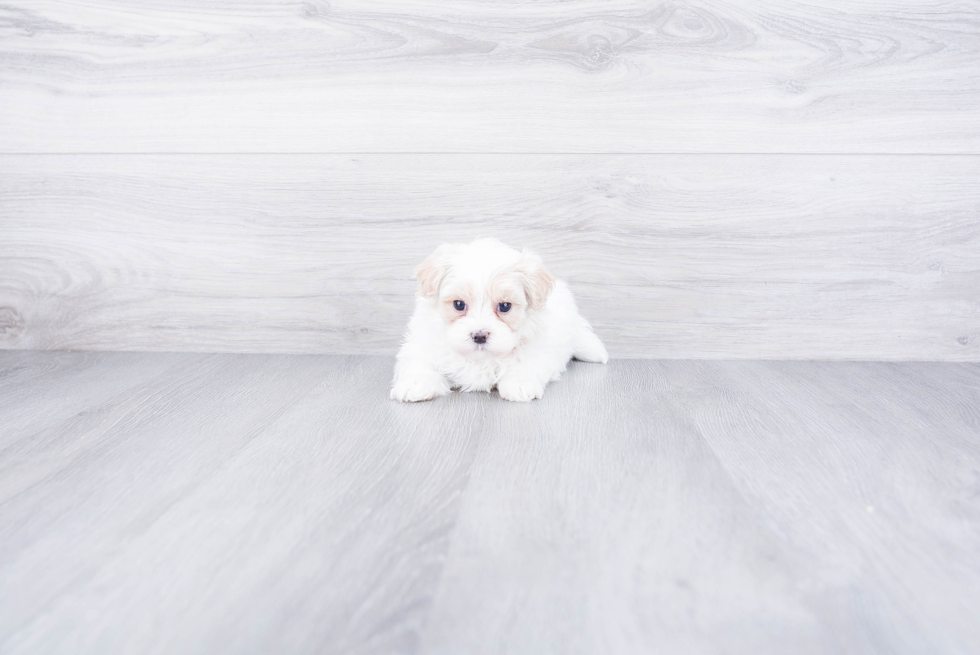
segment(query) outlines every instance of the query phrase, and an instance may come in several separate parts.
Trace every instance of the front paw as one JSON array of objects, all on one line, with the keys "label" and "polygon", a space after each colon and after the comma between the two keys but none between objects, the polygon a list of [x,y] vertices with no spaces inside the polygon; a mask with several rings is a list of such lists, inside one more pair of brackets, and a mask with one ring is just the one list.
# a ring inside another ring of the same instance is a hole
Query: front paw
[{"label": "front paw", "polygon": [[544,384],[533,379],[521,376],[510,376],[499,381],[496,387],[501,398],[509,401],[520,402],[528,402],[542,397],[544,390]]},{"label": "front paw", "polygon": [[451,389],[443,376],[433,373],[431,374],[408,375],[399,377],[394,383],[390,393],[390,399],[406,402],[416,402],[429,400],[438,396],[449,394]]}]

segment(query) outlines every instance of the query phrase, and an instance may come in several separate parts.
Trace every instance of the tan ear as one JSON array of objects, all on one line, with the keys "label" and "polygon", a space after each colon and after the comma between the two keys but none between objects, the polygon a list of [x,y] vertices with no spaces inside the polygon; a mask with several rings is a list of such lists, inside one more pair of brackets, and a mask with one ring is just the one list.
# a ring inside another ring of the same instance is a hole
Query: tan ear
[{"label": "tan ear", "polygon": [[529,308],[536,309],[543,307],[554,285],[556,279],[544,266],[540,257],[525,249],[515,269],[522,275],[524,288],[528,301]]},{"label": "tan ear", "polygon": [[414,275],[418,280],[418,294],[422,297],[431,297],[437,295],[442,282],[451,267],[451,259],[458,247],[452,244],[444,244],[439,247],[416,268]]}]

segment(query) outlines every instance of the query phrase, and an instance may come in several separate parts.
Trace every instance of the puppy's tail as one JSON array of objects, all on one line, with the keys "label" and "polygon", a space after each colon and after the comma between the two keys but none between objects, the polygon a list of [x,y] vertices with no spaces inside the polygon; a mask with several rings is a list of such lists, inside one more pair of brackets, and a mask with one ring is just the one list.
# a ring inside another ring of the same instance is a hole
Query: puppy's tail
[{"label": "puppy's tail", "polygon": [[605,364],[608,360],[608,355],[604,346],[598,337],[592,330],[590,326],[586,323],[579,331],[574,346],[574,350],[573,357],[578,360]]}]

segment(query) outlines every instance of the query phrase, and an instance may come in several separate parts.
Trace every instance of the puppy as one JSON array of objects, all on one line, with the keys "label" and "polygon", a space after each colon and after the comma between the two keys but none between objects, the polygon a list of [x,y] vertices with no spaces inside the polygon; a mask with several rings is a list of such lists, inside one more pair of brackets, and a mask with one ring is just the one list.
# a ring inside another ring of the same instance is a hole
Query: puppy
[{"label": "puppy", "polygon": [[415,311],[409,323],[405,340],[398,354],[390,397],[400,401],[422,401],[450,393],[455,387],[463,391],[489,391],[496,387],[501,398],[523,402],[542,397],[546,383],[558,379],[572,357],[585,361],[607,363],[607,351],[586,320],[580,316],[569,288],[545,269],[539,256],[527,251],[519,252],[494,239],[479,239],[469,244],[445,244],[436,249],[417,269],[418,289]]}]

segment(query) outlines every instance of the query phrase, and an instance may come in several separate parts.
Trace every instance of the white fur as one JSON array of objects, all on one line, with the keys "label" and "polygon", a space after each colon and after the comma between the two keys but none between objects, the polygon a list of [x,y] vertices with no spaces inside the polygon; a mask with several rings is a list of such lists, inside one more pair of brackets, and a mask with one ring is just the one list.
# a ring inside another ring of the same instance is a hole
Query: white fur
[{"label": "white fur", "polygon": [[[579,312],[567,284],[550,276],[536,254],[514,250],[493,239],[479,239],[469,244],[441,245],[415,272],[420,282],[415,311],[408,325],[405,341],[398,354],[390,398],[402,401],[424,401],[453,391],[491,391],[495,386],[503,399],[525,402],[542,397],[546,383],[558,380],[572,357],[586,361],[607,363],[606,349]],[[465,313],[454,314],[453,301],[467,294]],[[512,314],[499,313],[499,300],[504,297],[512,302]],[[482,331],[489,334],[484,345],[477,344],[471,336]]]}]

